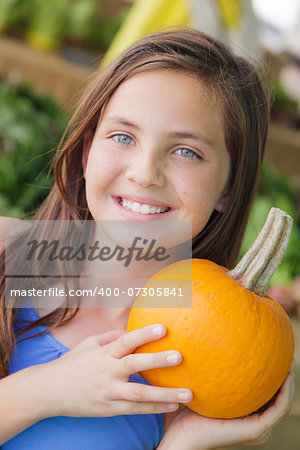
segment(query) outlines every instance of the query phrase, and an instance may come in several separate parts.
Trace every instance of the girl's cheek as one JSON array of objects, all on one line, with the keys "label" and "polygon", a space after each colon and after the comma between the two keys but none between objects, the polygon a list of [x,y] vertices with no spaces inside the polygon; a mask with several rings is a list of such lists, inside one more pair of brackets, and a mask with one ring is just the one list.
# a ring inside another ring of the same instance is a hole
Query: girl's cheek
[{"label": "girl's cheek", "polygon": [[112,145],[105,141],[97,142],[97,147],[91,149],[91,152],[89,160],[89,164],[92,170],[95,170],[98,174],[102,176],[108,175],[110,174],[106,172],[116,171],[121,165],[122,159],[118,153],[112,147]]}]

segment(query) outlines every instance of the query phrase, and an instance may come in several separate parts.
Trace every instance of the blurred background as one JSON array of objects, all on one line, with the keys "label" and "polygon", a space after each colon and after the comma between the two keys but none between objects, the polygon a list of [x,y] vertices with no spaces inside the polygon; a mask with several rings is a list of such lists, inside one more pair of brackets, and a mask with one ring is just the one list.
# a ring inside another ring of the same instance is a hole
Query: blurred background
[{"label": "blurred background", "polygon": [[300,380],[300,0],[83,0],[0,0],[0,216],[30,218],[36,208],[48,193],[53,181],[51,161],[68,120],[82,91],[95,72],[99,71],[115,56],[134,41],[148,33],[171,26],[183,25],[192,26],[225,40],[237,52],[253,62],[262,64],[266,74],[266,88],[272,91],[273,98],[265,161],[261,175],[258,195],[255,200],[241,251],[241,255],[249,248],[263,224],[271,206],[279,207],[289,213],[295,220],[290,244],[284,260],[272,280],[269,294],[283,306],[291,318],[296,338],[296,396],[291,412],[275,429],[269,442],[260,447],[266,450],[300,450],[300,432],[297,428],[300,417],[300,393],[297,387]]}]

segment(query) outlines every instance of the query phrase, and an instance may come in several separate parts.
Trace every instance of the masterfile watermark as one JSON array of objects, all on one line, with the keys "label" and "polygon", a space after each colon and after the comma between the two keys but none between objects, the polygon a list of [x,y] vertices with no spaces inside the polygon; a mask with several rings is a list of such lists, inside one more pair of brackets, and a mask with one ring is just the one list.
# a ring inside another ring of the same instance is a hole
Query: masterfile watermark
[{"label": "masterfile watermark", "polygon": [[[157,247],[153,252],[156,242],[153,238],[148,244],[148,240],[141,237],[135,237],[129,249],[125,249],[118,245],[113,248],[108,246],[100,246],[99,240],[90,245],[83,243],[78,247],[67,245],[60,246],[60,241],[56,239],[55,241],[42,240],[40,243],[37,239],[32,240],[27,243],[29,250],[26,256],[26,261],[31,261],[35,258],[39,261],[46,257],[51,261],[59,260],[60,261],[70,261],[74,260],[81,261],[96,261],[94,260],[108,261],[114,258],[118,261],[124,261],[124,266],[128,267],[133,258],[137,261],[148,261],[152,260],[157,261],[164,261],[170,258],[166,248],[162,246]],[[140,240],[142,245],[137,245]]]},{"label": "masterfile watermark", "polygon": [[178,283],[177,274],[169,275],[174,277],[174,284],[162,279],[159,285],[147,292],[145,285],[150,278],[166,267],[183,259],[187,260],[192,258],[192,250],[191,221],[176,221],[168,220],[147,222],[137,221],[36,221],[23,221],[7,220],[5,224],[5,296],[6,306],[17,307],[27,299],[38,307],[77,307],[79,302],[81,307],[131,307],[133,300],[146,292],[152,305],[187,307],[191,302],[191,289],[186,287],[187,283],[191,285],[192,265],[186,274],[185,287],[183,291]]},{"label": "masterfile watermark", "polygon": [[80,298],[80,306],[84,308],[131,308],[136,298],[140,296],[143,300],[144,307],[169,307],[184,308],[192,306],[191,299],[191,292],[192,286],[190,277],[185,277],[178,282],[178,277],[171,278],[162,278],[157,280],[156,284],[151,285],[147,284],[148,280],[147,278],[137,280],[127,279],[128,280],[111,279],[109,285],[105,279],[89,280],[89,282],[74,280],[69,280],[68,286],[57,286],[53,285],[57,280],[47,280],[48,288],[45,283],[41,283],[39,287],[31,287],[23,288],[28,283],[22,282],[20,288],[12,288],[7,286],[6,298],[7,300],[7,305],[12,304],[16,307],[26,307],[45,308],[66,308],[64,307],[74,308],[78,306],[78,301]]}]

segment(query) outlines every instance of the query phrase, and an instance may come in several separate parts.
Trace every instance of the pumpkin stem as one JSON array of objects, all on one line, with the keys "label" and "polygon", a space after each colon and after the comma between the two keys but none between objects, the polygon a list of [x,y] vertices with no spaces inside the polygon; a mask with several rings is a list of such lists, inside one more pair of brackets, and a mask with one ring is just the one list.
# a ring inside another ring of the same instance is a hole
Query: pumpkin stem
[{"label": "pumpkin stem", "polygon": [[270,212],[264,225],[256,240],[248,251],[234,269],[229,273],[233,278],[241,282],[245,287],[259,295],[264,296],[271,278],[281,262],[288,245],[293,221],[289,215],[277,208],[271,208]]}]

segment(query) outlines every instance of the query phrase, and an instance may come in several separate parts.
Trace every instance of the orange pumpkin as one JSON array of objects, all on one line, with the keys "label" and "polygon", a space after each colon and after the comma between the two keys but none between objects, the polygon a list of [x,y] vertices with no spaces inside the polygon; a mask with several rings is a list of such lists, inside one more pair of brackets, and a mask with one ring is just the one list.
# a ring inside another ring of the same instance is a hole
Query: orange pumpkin
[{"label": "orange pumpkin", "polygon": [[[191,288],[192,300],[192,307],[150,307],[159,299],[143,295],[138,297],[131,311],[128,323],[128,331],[156,323],[163,323],[167,329],[167,336],[137,348],[136,353],[157,352],[168,350],[179,350],[184,360],[177,366],[142,371],[142,376],[152,384],[165,387],[190,388],[194,395],[193,400],[185,405],[203,416],[228,419],[247,415],[257,410],[272,398],[283,382],[291,366],[294,349],[294,338],[291,324],[284,310],[274,300],[264,295],[269,280],[279,264],[286,249],[291,228],[291,218],[277,209],[272,208],[267,221],[257,240],[235,269],[230,271],[210,261],[197,259],[179,261],[166,267],[156,274],[146,283],[147,292],[151,286],[154,290],[160,286],[178,289]],[[185,276],[192,266],[192,277]]]}]

